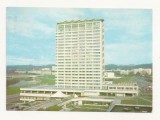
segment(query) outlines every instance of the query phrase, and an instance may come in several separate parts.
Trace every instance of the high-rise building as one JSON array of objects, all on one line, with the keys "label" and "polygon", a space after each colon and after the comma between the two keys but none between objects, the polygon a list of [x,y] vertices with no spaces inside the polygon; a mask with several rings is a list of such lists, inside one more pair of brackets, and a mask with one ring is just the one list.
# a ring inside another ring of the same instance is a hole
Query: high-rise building
[{"label": "high-rise building", "polygon": [[103,19],[94,19],[90,20],[86,20],[68,21],[57,23],[56,34],[56,83],[57,87],[61,88],[84,89],[102,89],[102,85],[104,77],[104,26]]}]

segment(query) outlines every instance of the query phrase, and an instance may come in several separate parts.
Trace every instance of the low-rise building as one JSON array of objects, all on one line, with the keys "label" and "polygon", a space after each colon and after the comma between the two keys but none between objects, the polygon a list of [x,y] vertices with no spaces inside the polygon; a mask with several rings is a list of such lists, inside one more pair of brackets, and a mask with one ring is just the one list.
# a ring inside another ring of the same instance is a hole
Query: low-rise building
[{"label": "low-rise building", "polygon": [[58,88],[55,86],[43,86],[27,88],[21,88],[20,91],[20,100],[25,102],[28,101],[48,100],[54,98],[55,94],[59,91],[67,96],[76,94],[78,96],[137,96],[138,94],[138,88],[137,84],[133,83],[127,83],[129,84],[124,83],[122,84],[107,84],[102,86],[103,89],[96,90],[76,89],[63,89]]},{"label": "low-rise building", "polygon": [[49,68],[42,68],[41,71],[41,75],[51,75],[52,73],[51,69]]},{"label": "low-rise building", "polygon": [[35,74],[40,75],[41,73],[41,71],[39,70],[31,70],[26,72],[29,74]]},{"label": "low-rise building", "polygon": [[114,78],[115,76],[114,72],[105,72],[105,77],[110,78]]},{"label": "low-rise building", "polygon": [[15,73],[22,74],[26,74],[27,72],[28,71],[20,70],[16,70]]},{"label": "low-rise building", "polygon": [[35,70],[28,71],[29,74],[33,74],[44,75],[52,75],[52,72],[50,68],[41,68],[43,69]]},{"label": "low-rise building", "polygon": [[138,73],[143,75],[146,74],[151,75],[152,74],[152,70],[151,69],[147,69],[140,68],[136,69],[133,70],[135,75],[136,74]]},{"label": "low-rise building", "polygon": [[131,71],[127,70],[120,70],[120,74],[123,75],[129,75],[129,72]]}]

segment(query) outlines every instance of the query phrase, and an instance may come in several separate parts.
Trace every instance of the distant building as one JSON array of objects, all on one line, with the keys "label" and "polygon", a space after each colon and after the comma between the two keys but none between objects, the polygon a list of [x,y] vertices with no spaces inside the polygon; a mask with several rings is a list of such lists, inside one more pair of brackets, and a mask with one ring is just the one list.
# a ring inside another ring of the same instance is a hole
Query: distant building
[{"label": "distant building", "polygon": [[41,75],[51,75],[52,73],[51,69],[49,68],[42,68],[41,71]]},{"label": "distant building", "polygon": [[115,76],[114,72],[105,72],[105,77],[110,78],[114,78]]},{"label": "distant building", "polygon": [[20,70],[16,70],[15,73],[24,74],[28,73],[26,72],[28,71]]},{"label": "distant building", "polygon": [[121,75],[129,75],[130,73],[135,74],[145,75],[146,74],[151,75],[152,73],[152,69],[136,68],[138,69],[126,70],[119,70]]},{"label": "distant building", "polygon": [[146,74],[151,75],[152,74],[152,70],[150,69],[138,68],[139,69],[135,69],[133,70],[135,75],[136,74],[138,73],[144,75],[142,74]]},{"label": "distant building", "polygon": [[120,74],[123,75],[129,75],[130,71],[128,70],[120,70]]},{"label": "distant building", "polygon": [[41,74],[41,70],[31,70],[26,72],[29,74],[35,74],[40,75]]},{"label": "distant building", "polygon": [[52,75],[52,72],[50,68],[43,68],[39,70],[32,70],[27,72],[27,73],[32,74],[45,75]]},{"label": "distant building", "polygon": [[52,66],[52,71],[56,71],[56,66],[54,66],[56,65]]},{"label": "distant building", "polygon": [[43,68],[40,70],[45,71],[50,71],[50,68]]},{"label": "distant building", "polygon": [[52,70],[50,71],[52,71],[52,75],[56,75],[56,66],[54,66],[56,65],[52,66]]},{"label": "distant building", "polygon": [[105,78],[110,79],[118,79],[122,77],[115,76],[114,72],[106,72],[105,70]]}]

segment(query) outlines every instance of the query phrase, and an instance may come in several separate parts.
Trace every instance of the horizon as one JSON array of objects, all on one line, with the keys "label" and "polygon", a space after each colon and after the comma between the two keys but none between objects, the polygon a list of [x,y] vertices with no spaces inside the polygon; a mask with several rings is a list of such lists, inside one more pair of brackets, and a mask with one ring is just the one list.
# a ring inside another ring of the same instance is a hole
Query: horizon
[{"label": "horizon", "polygon": [[[40,65],[32,64],[23,64],[19,65],[5,65],[8,66],[43,66],[54,65],[55,67],[55,64],[44,64]],[[107,65],[112,65],[123,66],[127,66],[134,65],[132,66],[141,65],[145,65],[154,64],[152,63],[143,63],[141,64],[118,64],[120,65],[116,64],[104,64]]]},{"label": "horizon", "polygon": [[105,64],[135,64],[152,63],[152,9],[115,9],[79,8],[60,8],[62,9],[54,8],[25,8],[8,7],[6,13],[7,35],[7,42],[6,56],[7,58],[6,65],[12,65],[35,64],[40,64],[38,65],[47,64],[55,64],[55,36],[56,24],[62,21],[76,19],[97,19],[101,18],[104,19],[104,34],[105,60]]}]

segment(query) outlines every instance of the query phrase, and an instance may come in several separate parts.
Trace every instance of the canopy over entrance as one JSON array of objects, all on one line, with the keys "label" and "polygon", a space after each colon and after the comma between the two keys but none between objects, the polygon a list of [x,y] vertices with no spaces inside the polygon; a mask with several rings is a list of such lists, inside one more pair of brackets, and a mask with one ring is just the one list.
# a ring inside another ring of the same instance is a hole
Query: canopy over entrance
[{"label": "canopy over entrance", "polygon": [[66,95],[60,91],[58,91],[52,96],[55,97],[60,98],[67,97],[67,95]]}]

